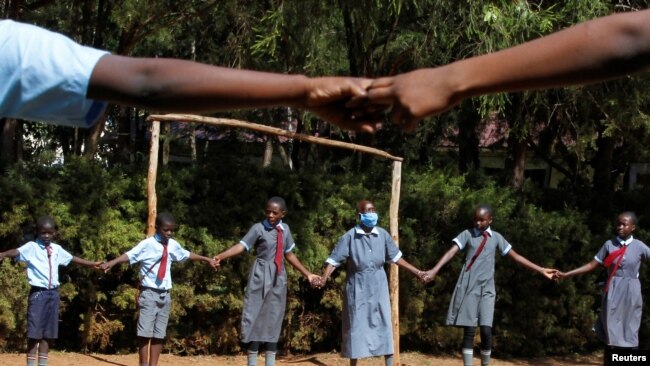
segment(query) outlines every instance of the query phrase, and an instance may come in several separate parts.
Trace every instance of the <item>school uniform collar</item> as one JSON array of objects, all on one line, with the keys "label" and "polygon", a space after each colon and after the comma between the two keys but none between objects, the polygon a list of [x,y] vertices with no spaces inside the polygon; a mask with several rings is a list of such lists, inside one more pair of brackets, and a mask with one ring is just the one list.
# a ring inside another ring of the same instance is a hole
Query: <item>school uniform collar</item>
[{"label": "school uniform collar", "polygon": [[376,225],[373,227],[370,232],[366,232],[360,225],[356,225],[355,228],[355,232],[360,235],[371,235],[369,234],[379,235],[379,232]]},{"label": "school uniform collar", "polygon": [[[41,239],[37,239],[33,241],[42,249],[46,249],[48,247]],[[52,244],[53,243],[50,243],[50,247]]]},{"label": "school uniform collar", "polygon": [[[165,244],[162,237],[157,233],[154,234],[154,239],[159,243],[163,245],[165,245]],[[169,242],[169,240],[167,240],[167,245]]]},{"label": "school uniform collar", "polygon": [[483,231],[484,232],[487,232],[489,237],[493,236],[493,234],[491,230],[491,227],[488,227],[488,228],[482,231],[476,228],[472,228],[474,236],[479,237],[477,236],[482,236]]},{"label": "school uniform collar", "polygon": [[284,231],[283,223],[281,219],[275,226],[271,225],[269,221],[266,218],[262,223],[265,229],[271,231],[269,230],[275,229],[279,224],[282,231],[283,229]]},{"label": "school uniform collar", "polygon": [[623,246],[626,246],[630,244],[633,240],[633,235],[630,235],[630,237],[624,240],[618,236],[616,236],[616,240],[619,241],[617,242]]}]

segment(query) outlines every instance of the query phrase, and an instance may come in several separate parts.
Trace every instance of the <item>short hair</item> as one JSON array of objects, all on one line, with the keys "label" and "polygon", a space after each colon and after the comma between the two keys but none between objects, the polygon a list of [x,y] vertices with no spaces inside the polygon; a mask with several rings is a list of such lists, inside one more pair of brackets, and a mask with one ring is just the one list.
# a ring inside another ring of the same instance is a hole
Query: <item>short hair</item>
[{"label": "short hair", "polygon": [[480,204],[476,207],[475,212],[479,210],[484,210],[492,217],[494,212],[493,207],[487,204]]},{"label": "short hair", "polygon": [[285,200],[281,197],[277,196],[276,196],[269,198],[267,201],[267,206],[269,203],[273,203],[277,204],[282,211],[285,212],[287,211],[287,208]]},{"label": "short hair", "polygon": [[169,212],[162,212],[157,214],[155,222],[156,227],[157,226],[161,226],[164,224],[176,224],[175,219],[173,215]]},{"label": "short hair", "polygon": [[618,215],[619,217],[622,216],[630,218],[630,219],[634,225],[637,225],[638,220],[636,214],[632,211],[624,211]]},{"label": "short hair", "polygon": [[47,225],[51,226],[56,229],[56,224],[52,216],[48,215],[45,215],[41,216],[37,219],[36,224],[37,229],[43,227]]}]

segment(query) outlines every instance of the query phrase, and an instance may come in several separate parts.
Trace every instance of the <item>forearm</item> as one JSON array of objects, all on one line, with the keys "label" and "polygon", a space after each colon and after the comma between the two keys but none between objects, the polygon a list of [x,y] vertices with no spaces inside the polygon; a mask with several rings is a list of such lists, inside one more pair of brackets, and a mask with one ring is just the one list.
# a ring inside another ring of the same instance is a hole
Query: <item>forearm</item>
[{"label": "forearm", "polygon": [[208,263],[212,263],[210,262],[214,259],[205,256],[199,255],[195,253],[190,253],[190,255],[188,259],[191,261],[200,261]]},{"label": "forearm", "polygon": [[597,268],[598,268],[600,264],[597,261],[593,260],[592,261],[580,267],[570,271],[563,274],[565,278],[566,277],[571,277],[579,275],[582,275],[591,272]]},{"label": "forearm", "polygon": [[8,257],[9,258],[13,258],[19,255],[21,253],[17,250],[19,249],[11,249],[4,252],[0,253],[0,260],[1,260]]},{"label": "forearm", "polygon": [[411,264],[402,258],[400,258],[395,264],[401,267],[406,269],[413,274],[417,276],[419,276],[420,275],[422,271],[415,267]]},{"label": "forearm", "polygon": [[325,281],[329,280],[329,279],[331,275],[337,267],[334,266],[328,263],[323,273],[322,278]]},{"label": "forearm", "polygon": [[434,275],[438,273],[440,269],[450,261],[460,249],[457,245],[453,244],[451,248],[443,255],[433,268],[429,271],[434,273]]},{"label": "forearm", "polygon": [[129,259],[127,255],[125,254],[123,254],[118,257],[106,263],[106,264],[109,268],[114,266],[118,264],[124,263],[128,263],[129,261]]},{"label": "forearm", "polygon": [[285,253],[285,259],[295,268],[305,277],[308,278],[312,273],[304,267],[304,266],[300,261],[295,254],[291,253],[287,253],[286,255]]},{"label": "forearm", "polygon": [[[88,94],[90,98],[134,105],[166,112],[198,112],[284,105],[303,108],[310,78],[300,75],[289,75],[225,68],[176,59],[131,58],[119,56],[107,55],[100,60],[93,73]],[[125,77],[114,77],[119,74]]]},{"label": "forearm", "polygon": [[79,257],[73,256],[72,262],[76,264],[88,267],[93,267],[98,263],[91,261],[87,260]]},{"label": "forearm", "polygon": [[449,72],[455,80],[455,88],[458,92],[457,100],[472,96],[488,93],[571,85],[581,83],[598,81],[644,69],[650,66],[650,9],[638,12],[621,14],[595,19],[535,40],[498,52],[461,61],[449,65]]},{"label": "forearm", "polygon": [[214,257],[215,259],[220,261],[240,254],[245,251],[245,247],[242,244],[238,243],[240,244],[236,244],[228,249],[218,254]]},{"label": "forearm", "polygon": [[534,263],[522,256],[517,253],[512,249],[508,252],[508,256],[513,260],[519,265],[529,269],[532,271],[537,272],[544,273],[545,268]]}]

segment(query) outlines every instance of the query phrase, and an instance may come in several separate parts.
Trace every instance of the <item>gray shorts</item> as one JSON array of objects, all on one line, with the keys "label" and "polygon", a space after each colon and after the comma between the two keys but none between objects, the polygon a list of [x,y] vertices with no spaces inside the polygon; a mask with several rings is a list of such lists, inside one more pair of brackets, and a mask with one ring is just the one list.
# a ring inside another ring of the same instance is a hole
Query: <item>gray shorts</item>
[{"label": "gray shorts", "polygon": [[153,289],[144,287],[139,296],[139,303],[140,309],[137,327],[137,336],[145,338],[153,338],[162,339],[165,337],[170,313],[171,305],[170,292]]}]

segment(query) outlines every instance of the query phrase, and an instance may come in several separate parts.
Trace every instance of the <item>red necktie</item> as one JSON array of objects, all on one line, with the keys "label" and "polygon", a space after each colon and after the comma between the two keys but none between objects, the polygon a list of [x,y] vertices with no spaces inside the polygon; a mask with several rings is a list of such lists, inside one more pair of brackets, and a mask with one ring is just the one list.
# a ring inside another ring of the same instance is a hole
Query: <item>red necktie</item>
[{"label": "red necktie", "polygon": [[157,277],[157,281],[160,282],[165,278],[167,264],[168,256],[168,242],[169,241],[165,240],[161,243],[163,246],[163,252],[160,265],[158,270]]},{"label": "red necktie", "polygon": [[629,245],[624,245],[624,243],[620,243],[623,247],[614,252],[610,253],[610,255],[605,259],[604,263],[605,267],[609,268],[609,267],[613,265],[614,260],[618,259],[614,267],[611,271],[605,286],[604,292],[607,293],[611,281],[617,271],[618,270],[623,259],[626,251]]},{"label": "red necktie", "polygon": [[277,225],[276,227],[277,235],[277,242],[276,251],[275,255],[274,262],[276,265],[277,270],[278,274],[281,273],[282,269],[283,246],[283,230],[281,225]]},{"label": "red necktie", "polygon": [[52,267],[51,258],[53,251],[53,247],[52,249],[51,245],[47,245],[49,246],[46,246],[46,249],[48,257],[49,271],[49,276],[48,289],[50,289],[52,284]]},{"label": "red necktie", "polygon": [[482,251],[486,243],[488,236],[489,235],[487,231],[483,231],[482,236],[484,237],[483,238],[477,250],[473,256],[469,264],[466,269],[466,272],[470,270],[475,261]]}]

